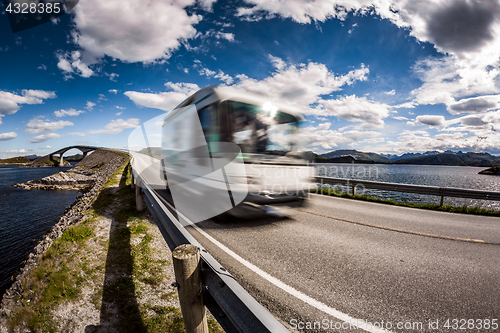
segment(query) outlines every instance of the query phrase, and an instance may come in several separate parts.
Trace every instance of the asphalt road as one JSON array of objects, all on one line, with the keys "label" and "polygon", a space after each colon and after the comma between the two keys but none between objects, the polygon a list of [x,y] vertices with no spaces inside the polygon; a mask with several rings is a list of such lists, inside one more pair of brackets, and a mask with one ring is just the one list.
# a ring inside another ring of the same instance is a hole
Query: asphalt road
[{"label": "asphalt road", "polygon": [[[376,331],[377,327],[388,328],[393,332],[408,331],[417,332],[500,331],[491,329],[500,319],[500,244],[500,218],[456,214],[399,207],[332,197],[311,196],[310,205],[302,210],[293,210],[287,218],[266,218],[257,220],[203,221],[188,229],[195,237],[238,281],[254,298],[262,304],[291,331],[322,332]],[[339,318],[359,323],[363,330],[342,323]],[[211,236],[234,253],[230,253],[207,238],[204,234]],[[306,329],[309,322],[312,327],[316,321],[316,329]],[[490,330],[484,329],[489,318]]]}]

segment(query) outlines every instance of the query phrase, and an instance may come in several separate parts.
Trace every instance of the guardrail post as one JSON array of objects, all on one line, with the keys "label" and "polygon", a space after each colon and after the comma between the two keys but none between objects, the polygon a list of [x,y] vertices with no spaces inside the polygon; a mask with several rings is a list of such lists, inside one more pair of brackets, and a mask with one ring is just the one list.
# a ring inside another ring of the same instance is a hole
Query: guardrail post
[{"label": "guardrail post", "polygon": [[132,167],[131,165],[129,170],[131,175],[131,188],[134,189],[135,187],[135,179]]},{"label": "guardrail post", "polygon": [[441,196],[440,202],[440,206],[443,206],[444,202],[444,196]]},{"label": "guardrail post", "polygon": [[206,310],[203,302],[202,291],[202,283],[200,267],[200,249],[194,245],[188,244],[184,244],[177,247],[172,254],[175,273],[181,309],[184,320],[185,328],[187,333],[208,333],[208,329],[206,315]]},{"label": "guardrail post", "polygon": [[140,179],[136,179],[135,193],[136,197],[136,210],[138,211],[142,211],[143,209],[142,201],[141,186],[141,181]]}]

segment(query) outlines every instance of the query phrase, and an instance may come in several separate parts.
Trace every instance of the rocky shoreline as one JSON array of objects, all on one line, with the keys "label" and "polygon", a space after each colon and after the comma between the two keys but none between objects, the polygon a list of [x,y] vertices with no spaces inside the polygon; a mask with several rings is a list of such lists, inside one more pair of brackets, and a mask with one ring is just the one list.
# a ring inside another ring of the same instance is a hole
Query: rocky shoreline
[{"label": "rocky shoreline", "polygon": [[83,194],[79,196],[73,204],[66,208],[65,213],[60,217],[58,221],[34,248],[25,261],[23,266],[15,277],[14,281],[10,288],[4,293],[0,306],[0,322],[4,321],[11,313],[13,308],[16,304],[16,295],[20,296],[23,292],[23,281],[38,263],[41,256],[50,246],[68,227],[77,223],[81,218],[84,211],[90,208],[93,201],[97,196],[102,186],[113,173],[118,168],[129,158],[124,154],[108,150],[98,149],[81,161],[73,168],[67,172],[61,173],[40,179],[18,184],[13,187],[23,187],[27,189],[77,189],[82,190]]},{"label": "rocky shoreline", "polygon": [[88,175],[78,172],[79,167],[74,171],[60,172],[37,180],[33,180],[23,183],[19,183],[11,186],[18,188],[23,188],[27,190],[79,190],[85,192],[91,188],[98,177],[96,173]]}]

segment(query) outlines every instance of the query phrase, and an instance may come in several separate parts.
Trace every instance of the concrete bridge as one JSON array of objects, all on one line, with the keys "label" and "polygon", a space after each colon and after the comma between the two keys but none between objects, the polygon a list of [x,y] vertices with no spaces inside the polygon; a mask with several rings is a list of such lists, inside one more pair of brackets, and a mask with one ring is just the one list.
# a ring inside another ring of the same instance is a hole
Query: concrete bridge
[{"label": "concrete bridge", "polygon": [[71,146],[69,147],[63,148],[48,155],[50,160],[53,161],[54,159],[54,155],[59,155],[59,166],[63,166],[64,164],[63,158],[63,154],[69,150],[74,149],[79,149],[83,154],[83,158],[85,158],[89,152],[96,150],[99,147],[87,146]]},{"label": "concrete bridge", "polygon": [[99,148],[100,147],[88,146],[70,146],[58,150],[40,158],[36,159],[33,163],[37,163],[49,161],[55,161],[54,157],[55,155],[59,155],[59,166],[64,166],[64,162],[63,157],[64,153],[72,149],[79,149],[83,154],[83,158],[85,158],[89,152],[93,151]]}]

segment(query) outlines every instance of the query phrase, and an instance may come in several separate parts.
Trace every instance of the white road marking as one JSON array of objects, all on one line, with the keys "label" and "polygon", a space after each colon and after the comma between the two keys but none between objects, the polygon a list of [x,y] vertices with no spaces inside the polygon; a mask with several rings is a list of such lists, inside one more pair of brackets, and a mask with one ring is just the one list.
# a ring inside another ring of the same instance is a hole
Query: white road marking
[{"label": "white road marking", "polygon": [[356,327],[363,330],[373,333],[391,333],[391,331],[371,326],[365,323],[366,321],[361,322],[361,319],[354,318],[323,303],[308,296],[267,273],[258,267],[239,256],[227,247],[209,235],[204,231],[194,224],[191,224],[192,227],[206,238],[236,260],[260,276],[284,291],[312,306],[322,311],[347,323],[350,323],[352,327]]},{"label": "white road marking", "polygon": [[182,214],[176,210],[178,215],[184,219],[187,223],[211,242],[243,265],[271,283],[277,287],[308,304],[325,313],[339,319],[344,322],[349,323],[351,327],[355,327],[371,333],[392,333],[391,331],[368,325],[365,320],[354,318],[319,301],[299,291],[267,273],[258,267],[244,259],[240,256],[218,241],[194,224]]}]

